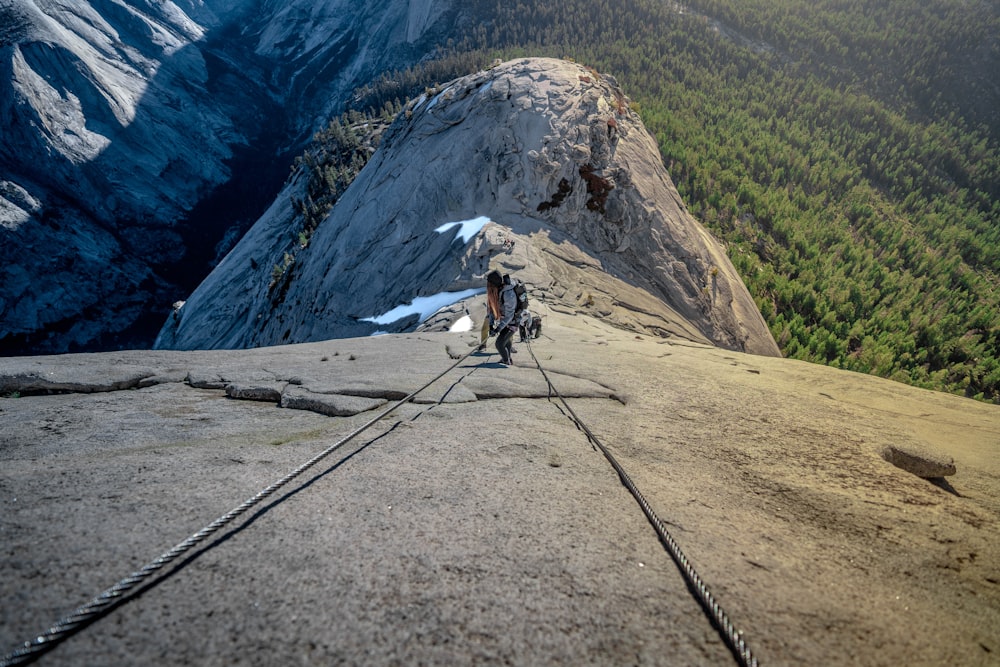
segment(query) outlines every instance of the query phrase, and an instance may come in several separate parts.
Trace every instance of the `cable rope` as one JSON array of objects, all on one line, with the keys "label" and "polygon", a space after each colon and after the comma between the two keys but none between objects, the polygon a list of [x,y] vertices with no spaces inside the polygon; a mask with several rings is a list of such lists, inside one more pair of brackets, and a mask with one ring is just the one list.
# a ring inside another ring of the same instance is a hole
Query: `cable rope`
[{"label": "cable rope", "polygon": [[55,623],[48,629],[9,654],[0,659],[0,667],[9,667],[31,663],[60,643],[130,599],[129,593],[142,583],[266,499],[382,419],[389,415],[462,363],[479,349],[475,347],[425,384],[380,413],[293,471],[206,526],[144,566]]},{"label": "cable rope", "polygon": [[[475,347],[439,374],[285,476],[209,524],[155,559],[58,621],[49,628],[0,660],[0,667],[11,667],[33,662],[63,641],[131,599],[130,592],[279,490],[375,424],[395,411],[459,365],[481,348]],[[538,360],[530,344],[525,341],[533,360],[546,381],[551,395],[555,394],[569,413],[574,422],[586,435],[591,444],[600,450],[639,505],[684,576],[689,587],[740,664],[746,667],[757,667],[758,663],[742,635],[735,627],[664,525],[618,461],[574,411],[555,386]]]},{"label": "cable rope", "polygon": [[576,414],[565,399],[559,392],[538,360],[527,338],[525,341],[532,358],[548,384],[550,395],[554,393],[565,407],[577,427],[585,433],[591,444],[599,449],[617,473],[622,483],[630,492],[643,511],[670,555],[681,571],[689,588],[696,598],[739,664],[745,667],[758,667],[758,662],[744,638],[743,633],[734,626],[728,615],[717,602],[707,586],[645,498],[613,455]]}]

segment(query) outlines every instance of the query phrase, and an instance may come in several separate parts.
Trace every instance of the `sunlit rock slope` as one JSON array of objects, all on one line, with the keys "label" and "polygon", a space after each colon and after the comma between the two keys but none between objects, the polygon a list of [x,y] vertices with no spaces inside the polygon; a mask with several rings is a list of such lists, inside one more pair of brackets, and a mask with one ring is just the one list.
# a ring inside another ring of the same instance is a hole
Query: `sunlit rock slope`
[{"label": "sunlit rock slope", "polygon": [[777,356],[778,350],[763,320],[720,245],[687,212],[662,163],[657,147],[614,79],[576,64],[555,59],[522,59],[456,80],[411,103],[383,136],[381,146],[302,249],[294,242],[294,199],[304,199],[302,179],[291,181],[274,205],[165,325],[156,345],[163,348],[238,348],[412,330],[429,314],[386,315],[419,299],[452,294],[451,315],[434,318],[434,327],[443,328],[481,303],[484,274],[494,265],[528,282],[538,308],[591,313],[629,329],[709,343],[730,349]]},{"label": "sunlit rock slope", "polygon": [[[39,665],[343,664],[684,665],[712,667],[736,665],[648,521],[613,469],[550,391],[532,353],[574,413],[617,459],[765,666],[995,665],[1000,646],[1000,407],[828,367],[634,333],[587,315],[551,314],[542,337],[518,348],[513,367],[501,367],[491,349],[476,353],[478,333],[419,332],[232,351],[133,351],[0,359],[0,658],[97,594],[252,497],[259,503],[125,597],[128,602],[54,648]],[[953,461],[954,475],[929,481],[886,461],[888,447],[922,448]],[[427,383],[431,385],[388,415],[383,412]],[[298,478],[287,477],[309,460],[316,464]],[[359,437],[334,450],[352,432]]]}]

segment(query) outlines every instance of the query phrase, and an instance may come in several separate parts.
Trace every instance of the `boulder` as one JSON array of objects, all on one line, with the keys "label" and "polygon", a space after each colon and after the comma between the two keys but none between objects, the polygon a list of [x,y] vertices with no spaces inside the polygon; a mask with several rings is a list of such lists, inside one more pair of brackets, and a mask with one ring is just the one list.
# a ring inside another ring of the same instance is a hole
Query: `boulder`
[{"label": "boulder", "polygon": [[885,446],[882,451],[882,455],[885,460],[897,467],[922,478],[931,479],[954,475],[956,470],[953,458],[933,452],[922,446],[914,444],[891,444]]}]

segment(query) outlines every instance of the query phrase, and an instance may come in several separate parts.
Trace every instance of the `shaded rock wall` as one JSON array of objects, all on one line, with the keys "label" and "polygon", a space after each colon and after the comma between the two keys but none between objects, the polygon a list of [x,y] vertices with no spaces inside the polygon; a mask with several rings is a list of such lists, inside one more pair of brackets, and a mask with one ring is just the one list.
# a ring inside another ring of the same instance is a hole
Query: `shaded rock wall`
[{"label": "shaded rock wall", "polygon": [[383,1],[360,4],[340,0],[251,1],[223,0],[161,2],[115,1],[6,0],[0,3],[0,168],[0,354],[47,353],[150,345],[172,302],[189,294],[232,245],[226,238],[240,235],[260,216],[288,173],[289,156],[333,113],[339,113],[348,94],[386,69],[409,66],[425,55],[458,18],[453,0]]}]

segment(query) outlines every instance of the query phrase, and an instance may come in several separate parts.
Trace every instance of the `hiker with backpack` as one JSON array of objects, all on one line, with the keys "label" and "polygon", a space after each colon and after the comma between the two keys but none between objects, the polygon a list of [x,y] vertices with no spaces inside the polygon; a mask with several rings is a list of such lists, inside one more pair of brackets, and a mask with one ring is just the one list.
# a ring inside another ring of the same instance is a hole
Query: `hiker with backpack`
[{"label": "hiker with backpack", "polygon": [[487,299],[489,315],[492,320],[490,333],[497,335],[496,348],[501,357],[501,363],[508,366],[512,365],[511,353],[514,333],[518,330],[519,314],[525,308],[527,301],[526,289],[523,284],[507,275],[502,275],[494,269],[487,277]]},{"label": "hiker with backpack", "polygon": [[524,308],[520,313],[518,320],[518,326],[520,334],[520,342],[526,342],[531,338],[537,339],[541,334],[542,323],[540,316]]}]

